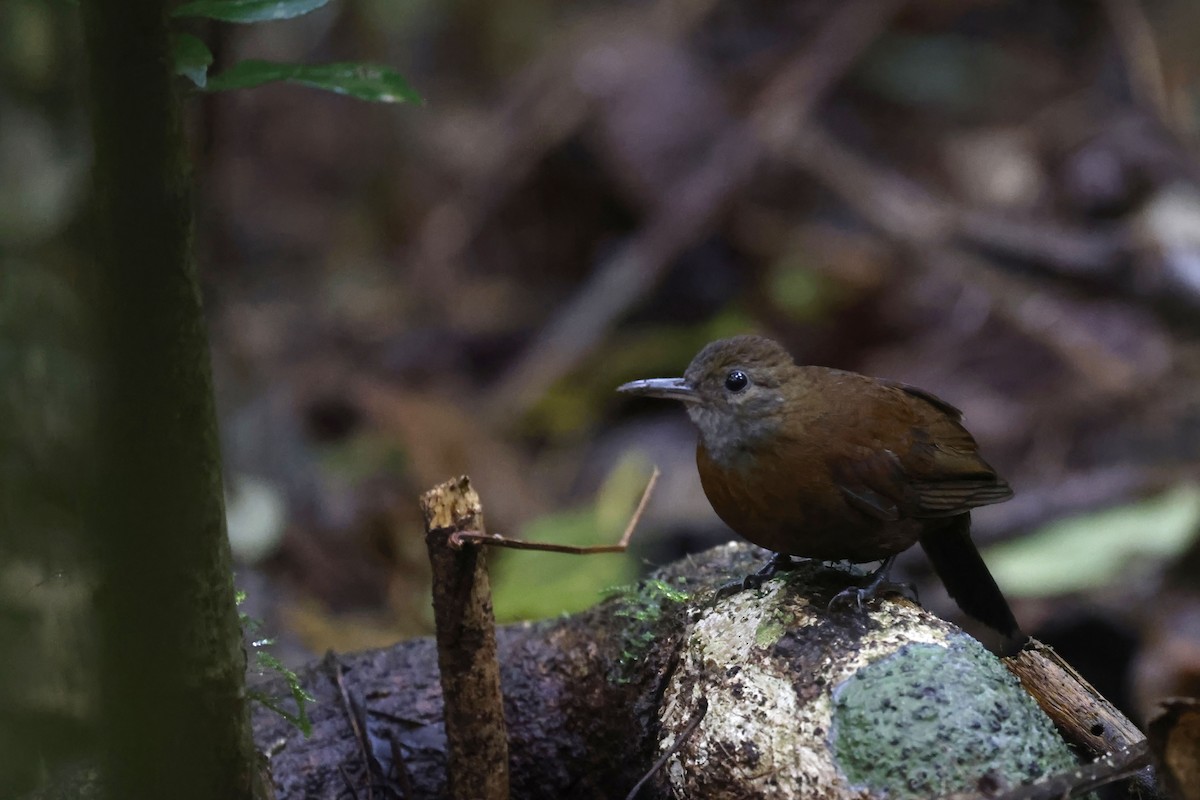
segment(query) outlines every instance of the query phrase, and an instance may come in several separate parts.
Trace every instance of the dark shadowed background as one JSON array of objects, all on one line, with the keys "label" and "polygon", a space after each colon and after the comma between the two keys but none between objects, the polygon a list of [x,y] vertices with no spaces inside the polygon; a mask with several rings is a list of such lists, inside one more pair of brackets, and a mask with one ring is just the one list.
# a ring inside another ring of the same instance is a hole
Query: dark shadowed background
[{"label": "dark shadowed background", "polygon": [[[644,571],[731,536],[710,510],[694,473],[694,433],[679,407],[620,399],[612,389],[630,378],[679,375],[699,346],[723,335],[758,331],[779,339],[801,360],[915,383],[961,407],[986,456],[1014,485],[1016,499],[975,513],[975,534],[1021,621],[1138,720],[1163,696],[1200,692],[1200,262],[1200,6],[1187,0],[754,2],[691,0],[609,3],[340,0],[302,19],[256,26],[213,25],[205,35],[221,66],[242,59],[385,62],[405,75],[427,103],[384,107],[290,85],[195,97],[189,106],[197,191],[197,249],[210,328],[224,446],[230,529],[246,603],[288,664],[431,632],[432,615],[417,495],[457,473],[473,477],[493,532],[578,544],[616,541],[654,463],[664,474],[627,556],[494,555],[497,614],[505,621],[583,608]],[[15,676],[3,705],[30,730],[88,730],[87,659],[55,657],[88,648],[87,583],[70,579],[79,430],[90,388],[85,314],[88,143],[74,7],[67,3],[6,0],[0,14],[0,430],[2,624],[38,630],[42,651],[4,654]],[[917,553],[902,561],[927,605],[953,618],[956,612]]]}]

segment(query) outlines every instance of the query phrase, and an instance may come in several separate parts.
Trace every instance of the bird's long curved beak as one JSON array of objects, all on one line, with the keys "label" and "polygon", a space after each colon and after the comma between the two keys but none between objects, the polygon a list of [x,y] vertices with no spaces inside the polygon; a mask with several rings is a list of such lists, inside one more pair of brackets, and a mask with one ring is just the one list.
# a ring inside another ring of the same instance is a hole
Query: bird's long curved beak
[{"label": "bird's long curved beak", "polygon": [[699,397],[692,385],[685,378],[656,378],[632,381],[618,387],[617,391],[628,394],[676,400],[687,403],[699,401]]}]

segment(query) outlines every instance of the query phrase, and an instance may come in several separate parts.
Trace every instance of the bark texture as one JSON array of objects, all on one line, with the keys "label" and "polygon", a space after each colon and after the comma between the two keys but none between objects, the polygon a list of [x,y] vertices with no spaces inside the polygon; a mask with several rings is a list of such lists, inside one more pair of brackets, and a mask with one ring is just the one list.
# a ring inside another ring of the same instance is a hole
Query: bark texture
[{"label": "bark texture", "polygon": [[[670,632],[635,663],[623,662],[625,624],[619,613],[629,605],[617,599],[565,622],[557,620],[503,627],[497,634],[508,736],[511,796],[526,799],[623,797],[652,760],[653,713],[672,649]],[[261,706],[253,712],[258,745],[269,754],[277,798],[336,798],[363,794],[368,784],[406,790],[409,799],[446,797],[446,740],[435,641],[419,638],[387,649],[324,660],[301,674],[305,686],[318,700],[310,709],[314,732],[308,740],[283,719]],[[356,737],[349,721],[356,705],[363,709],[364,746]],[[344,674],[345,698],[334,679],[339,667]]]},{"label": "bark texture", "polygon": [[111,797],[246,798],[254,796],[254,756],[243,692],[244,656],[232,585],[206,331],[190,249],[191,224],[190,189],[170,47],[167,4],[160,0],[86,0],[81,4],[90,73],[89,95],[94,147],[96,290],[100,373],[99,452],[92,535],[100,582],[97,594],[101,644],[101,712],[106,787]]},{"label": "bark texture", "polygon": [[427,548],[432,568],[433,601],[437,632],[439,673],[445,701],[444,717],[449,765],[449,796],[455,800],[507,800],[509,793],[508,752],[497,656],[494,616],[484,548],[472,545],[457,548],[449,543],[452,533],[469,530],[484,533],[484,523],[480,500],[466,476],[439,485],[422,496],[421,505],[425,516]]},{"label": "bark texture", "polygon": [[[896,797],[934,796],[950,788],[971,797],[976,781],[994,770],[1010,786],[1071,764],[1069,752],[1046,718],[1000,662],[958,630],[906,601],[885,600],[864,610],[827,612],[827,601],[851,579],[845,572],[808,565],[755,591],[715,600],[714,588],[761,565],[762,550],[733,544],[674,564],[631,591],[570,618],[500,628],[497,639],[509,740],[512,796],[524,798],[623,798],[655,761],[679,740],[677,749],[638,797],[861,797],[865,791],[885,791]],[[319,703],[313,707],[314,735],[308,740],[266,709],[255,711],[256,739],[268,753],[279,798],[336,798],[384,785],[411,799],[445,797],[445,739],[434,642],[422,639],[317,665],[302,676]],[[349,722],[354,717],[366,732],[359,743]],[[337,685],[336,675],[344,674],[344,694]]]}]

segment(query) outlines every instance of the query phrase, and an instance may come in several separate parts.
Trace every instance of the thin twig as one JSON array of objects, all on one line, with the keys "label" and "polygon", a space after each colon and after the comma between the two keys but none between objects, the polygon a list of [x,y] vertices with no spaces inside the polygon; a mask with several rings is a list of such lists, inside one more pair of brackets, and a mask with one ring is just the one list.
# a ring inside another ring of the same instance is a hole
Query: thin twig
[{"label": "thin twig", "polygon": [[1019,787],[992,798],[989,800],[1054,800],[1075,797],[1114,782],[1134,776],[1150,765],[1150,754],[1148,742],[1142,741],[1099,759],[1092,763],[1067,772],[1056,774],[1034,784]]},{"label": "thin twig", "polygon": [[671,746],[655,763],[650,769],[634,786],[624,800],[633,800],[646,782],[662,768],[670,758],[677,753],[696,730],[706,714],[708,709],[708,700],[702,696],[688,723]]},{"label": "thin twig", "polygon": [[[342,664],[331,651],[326,658],[325,667],[330,673],[337,688],[351,728],[361,753],[364,767],[367,777],[366,784],[368,800],[373,799],[372,776],[372,755],[366,738],[365,725],[361,709],[352,699],[345,684]],[[357,792],[351,787],[353,793],[357,796]],[[342,777],[346,778],[344,770]]]},{"label": "thin twig", "polygon": [[[376,756],[369,740],[370,734],[366,710],[363,704],[356,699],[345,684],[343,665],[331,651],[323,662],[323,667],[330,675],[338,689],[341,702],[345,710],[363,760],[368,798],[373,798],[375,781],[378,780],[389,797],[399,797],[408,800],[412,795],[411,780],[398,743],[390,730],[386,734],[391,745],[393,761],[387,768]],[[339,764],[339,770],[357,799],[357,791],[349,783],[348,772]],[[398,772],[402,780],[396,781],[392,776],[392,772]]]},{"label": "thin twig", "polygon": [[343,764],[338,764],[338,770],[347,788],[351,794],[354,800],[358,800],[358,793],[352,781],[348,772]]},{"label": "thin twig", "polygon": [[393,730],[387,729],[386,737],[389,744],[392,757],[393,771],[399,775],[398,788],[400,797],[404,800],[410,800],[414,796],[411,776],[401,748],[401,744]]},{"label": "thin twig", "polygon": [[478,531],[456,531],[449,536],[449,545],[454,548],[459,548],[468,543],[522,550],[529,550],[581,555],[625,552],[660,475],[660,470],[655,467],[618,544],[604,545],[578,546],[544,542],[531,542]]}]

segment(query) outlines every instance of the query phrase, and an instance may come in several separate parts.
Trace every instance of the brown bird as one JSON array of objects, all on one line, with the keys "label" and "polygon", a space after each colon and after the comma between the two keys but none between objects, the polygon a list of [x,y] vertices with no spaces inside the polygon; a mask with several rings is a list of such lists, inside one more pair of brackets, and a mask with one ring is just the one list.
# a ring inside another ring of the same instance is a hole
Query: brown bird
[{"label": "brown bird", "polygon": [[759,577],[760,581],[788,563],[792,555],[827,561],[882,562],[865,588],[848,588],[833,600],[863,602],[889,587],[886,579],[896,555],[919,541],[952,597],[966,613],[1006,636],[1006,650],[1018,645],[1023,637],[1009,607],[970,538],[970,509],[1010,499],[1013,490],[979,454],[976,442],[960,422],[961,411],[930,393],[904,384],[822,367],[797,365],[780,344],[760,336],[739,336],[710,343],[693,359],[682,378],[647,379],[623,384],[619,392],[680,400],[699,431],[697,464],[704,492],[719,517],[742,537],[777,554]]}]

